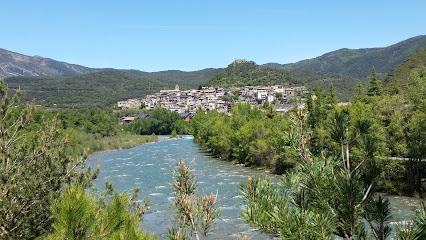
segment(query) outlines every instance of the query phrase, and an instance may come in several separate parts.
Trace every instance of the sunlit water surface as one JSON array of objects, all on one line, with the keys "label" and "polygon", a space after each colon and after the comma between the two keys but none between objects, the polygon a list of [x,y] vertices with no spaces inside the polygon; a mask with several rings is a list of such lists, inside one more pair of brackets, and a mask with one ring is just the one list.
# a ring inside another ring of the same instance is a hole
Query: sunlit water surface
[{"label": "sunlit water surface", "polygon": [[[141,197],[150,197],[150,209],[143,217],[141,227],[148,232],[156,233],[161,239],[166,239],[167,225],[174,226],[173,217],[174,209],[171,205],[173,198],[173,193],[169,183],[173,181],[171,167],[175,167],[178,161],[183,161],[188,164],[192,161],[192,168],[197,180],[200,194],[206,195],[218,191],[221,213],[220,218],[215,222],[213,233],[209,239],[237,239],[239,235],[246,235],[251,239],[275,239],[268,235],[256,231],[253,227],[243,221],[239,216],[240,212],[244,210],[244,205],[237,193],[239,183],[246,181],[248,176],[260,176],[266,173],[234,165],[230,163],[218,160],[207,155],[193,140],[193,136],[186,136],[181,139],[169,140],[163,137],[161,142],[142,145],[131,149],[102,153],[90,156],[87,163],[95,165],[100,161],[101,171],[94,185],[102,192],[105,180],[111,181],[116,191],[131,193],[133,188],[137,186],[141,188]],[[412,208],[418,206],[419,200],[401,197],[390,197],[394,217],[392,224],[413,217]],[[272,176],[272,180],[275,182],[279,179]]]}]

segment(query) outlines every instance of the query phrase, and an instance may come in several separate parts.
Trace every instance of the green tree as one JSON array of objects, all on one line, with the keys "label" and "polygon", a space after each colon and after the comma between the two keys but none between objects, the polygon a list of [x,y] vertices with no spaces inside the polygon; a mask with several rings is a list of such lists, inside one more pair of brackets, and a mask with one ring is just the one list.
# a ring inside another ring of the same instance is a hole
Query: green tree
[{"label": "green tree", "polygon": [[[375,149],[375,141],[367,135],[370,125],[364,121],[359,121],[351,125],[348,110],[336,111],[332,120],[327,124],[332,139],[336,147],[332,151],[326,150],[317,155],[312,153],[308,144],[313,132],[307,127],[307,118],[299,111],[297,117],[293,115],[291,129],[286,135],[288,146],[299,158],[300,163],[293,172],[288,173],[284,176],[279,189],[272,187],[268,179],[249,180],[241,185],[241,195],[247,206],[243,215],[244,219],[257,226],[264,231],[277,234],[282,238],[289,239],[331,239],[336,235],[349,239],[365,239],[367,234],[361,219],[365,219],[372,226],[381,226],[369,228],[376,239],[385,239],[389,233],[385,224],[389,214],[388,204],[379,198],[374,197],[372,183],[365,184],[361,177],[360,167],[373,158]],[[362,154],[362,158],[357,161],[351,158],[351,152],[355,145]],[[371,209],[371,215],[365,214],[367,209]],[[372,204],[381,207],[373,208]]]},{"label": "green tree", "polygon": [[[10,99],[8,95],[8,89],[0,78],[1,107],[0,112],[1,123],[0,130],[0,148],[1,152],[0,163],[0,234],[2,239],[33,239],[51,230],[52,219],[49,210],[52,199],[58,198],[62,189],[68,182],[75,181],[87,185],[92,179],[96,177],[97,171],[92,176],[90,168],[85,173],[82,157],[75,158],[67,154],[67,138],[61,135],[59,128],[59,122],[56,120],[44,122],[32,126],[33,121],[34,105],[30,104],[23,106],[13,107],[19,100],[19,91]],[[81,168],[81,173],[76,172],[77,168]]]},{"label": "green tree", "polygon": [[355,88],[355,92],[352,97],[352,103],[354,103],[354,104],[358,101],[363,101],[365,100],[365,96],[363,84],[362,84],[361,80],[358,80],[357,84]]},{"label": "green tree", "polygon": [[373,67],[371,72],[369,84],[368,89],[368,96],[380,96],[383,94],[381,82],[377,79],[377,76],[375,68]]},{"label": "green tree", "polygon": [[92,194],[87,194],[82,186],[76,185],[71,185],[61,194],[60,198],[53,203],[51,209],[54,221],[52,225],[55,231],[48,235],[45,239],[58,240],[75,240],[98,239],[132,239],[149,240],[157,239],[154,235],[150,235],[140,231],[138,225],[141,219],[141,215],[145,212],[146,209],[137,208],[131,212],[128,207],[132,205],[132,200],[138,195],[134,194],[131,199],[128,194],[114,194],[111,201],[107,203],[102,199]]},{"label": "green tree", "polygon": [[426,238],[426,207],[424,203],[422,203],[421,209],[416,210],[416,215],[414,221],[409,220],[407,223],[404,223],[397,226],[397,239],[400,240],[421,240]]},{"label": "green tree", "polygon": [[171,133],[170,138],[177,138],[178,136],[176,130],[177,129],[173,129]]},{"label": "green tree", "polygon": [[327,96],[326,96],[325,100],[324,100],[326,104],[337,104],[339,101],[337,97],[337,94],[335,89],[333,85],[333,83],[330,83],[329,87],[329,91]]}]

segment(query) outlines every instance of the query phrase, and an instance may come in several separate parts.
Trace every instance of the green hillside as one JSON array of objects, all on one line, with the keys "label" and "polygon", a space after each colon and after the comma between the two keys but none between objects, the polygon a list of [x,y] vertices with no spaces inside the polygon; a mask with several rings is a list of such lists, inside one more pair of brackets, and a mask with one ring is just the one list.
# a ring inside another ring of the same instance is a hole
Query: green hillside
[{"label": "green hillside", "polygon": [[257,65],[251,61],[239,63],[235,62],[229,65],[219,73],[214,76],[208,81],[206,85],[211,86],[229,87],[230,86],[244,86],[248,85],[252,86],[261,85],[270,85],[279,84],[286,85],[290,84],[290,79],[288,71],[279,70],[275,70],[268,68],[261,67]]},{"label": "green hillside", "polygon": [[298,71],[290,71],[291,82],[303,84],[309,89],[313,89],[316,85],[317,86],[325,90],[329,90],[330,83],[332,83],[337,93],[338,98],[342,101],[349,101],[354,92],[358,79],[357,79],[339,74],[327,72],[318,72],[306,70],[300,70]]},{"label": "green hillside", "polygon": [[211,86],[219,86],[223,87],[236,86],[244,86],[249,85],[253,86],[260,85],[266,86],[271,85],[283,85],[287,86],[302,85],[306,85],[309,89],[318,86],[326,90],[332,82],[338,93],[338,97],[342,100],[349,100],[355,87],[357,80],[353,78],[334,73],[318,72],[307,70],[290,71],[267,68],[259,66],[252,62],[236,63],[234,62],[211,79],[206,85]]},{"label": "green hillside", "polygon": [[103,108],[110,107],[118,101],[133,98],[140,98],[148,94],[155,93],[162,89],[174,87],[175,86],[144,76],[139,76],[121,71],[105,71],[76,76],[44,77],[14,77],[6,78],[5,81],[11,89],[22,88],[22,101],[31,101],[34,97],[36,100],[36,104],[51,108],[67,108],[72,109]]},{"label": "green hillside", "polygon": [[330,72],[337,73],[364,80],[367,79],[370,74],[371,68],[374,66],[377,72],[379,79],[383,79],[389,72],[404,61],[418,50],[426,45],[426,35],[423,35],[414,37],[390,46],[381,48],[349,49],[341,49],[336,51],[330,52],[318,57],[290,64],[284,64],[282,65],[274,63],[265,64],[263,66],[271,68],[289,70],[309,70],[321,72]]},{"label": "green hillside", "polygon": [[144,72],[136,70],[128,70],[128,72],[141,76],[146,76],[163,82],[173,84],[171,85],[179,84],[181,89],[195,89],[204,84],[216,74],[220,72],[223,69],[208,68],[203,70],[187,72],[183,71],[176,70],[172,70],[156,72]]},{"label": "green hillside", "polygon": [[411,72],[417,70],[426,69],[426,46],[425,46],[419,50],[401,64],[394,69],[384,78],[383,83],[384,87],[391,87],[392,84],[397,84],[401,91],[404,93],[407,88],[408,80]]}]

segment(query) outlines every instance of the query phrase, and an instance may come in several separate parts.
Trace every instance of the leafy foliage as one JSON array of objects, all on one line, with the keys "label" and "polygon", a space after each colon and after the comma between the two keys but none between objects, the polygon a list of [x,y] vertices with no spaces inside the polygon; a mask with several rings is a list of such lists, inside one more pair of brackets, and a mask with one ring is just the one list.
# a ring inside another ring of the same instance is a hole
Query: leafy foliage
[{"label": "leafy foliage", "polygon": [[224,114],[220,114],[215,110],[207,112],[207,115],[202,111],[198,111],[196,116],[190,122],[194,136],[199,143],[211,151],[214,155],[229,161],[233,161],[244,164],[248,166],[265,166],[274,169],[276,173],[281,173],[294,164],[291,158],[283,147],[282,133],[287,127],[287,119],[281,115],[275,114],[268,116],[255,107],[252,109],[250,104],[237,104],[232,109],[232,113],[230,117]]},{"label": "leafy foliage", "polygon": [[[369,130],[368,124],[361,122],[350,124],[349,112],[346,110],[336,111],[334,117],[328,124],[328,130],[336,148],[323,151],[319,154],[312,154],[309,143],[313,132],[307,127],[307,116],[298,111],[298,116],[292,115],[290,131],[286,131],[285,138],[286,144],[298,156],[300,164],[290,173],[284,174],[280,189],[276,189],[270,185],[269,181],[260,179],[256,182],[249,178],[247,182],[241,185],[241,195],[248,206],[242,217],[266,232],[270,232],[286,239],[333,239],[335,235],[349,239],[365,239],[367,235],[361,220],[362,217],[373,226],[373,220],[381,227],[371,227],[375,239],[385,239],[389,233],[388,226],[384,225],[389,216],[388,204],[384,204],[380,197],[377,201],[373,198],[372,189],[372,183],[365,184],[361,177],[360,167],[371,159],[374,154],[374,140],[371,140],[367,134]],[[350,152],[356,148],[362,152],[363,158],[359,161],[350,158]],[[381,206],[373,209],[376,211],[369,212],[375,217],[365,215],[368,205]]]},{"label": "leafy foliage", "polygon": [[[41,119],[37,125],[32,125],[34,109],[33,105],[13,107],[19,101],[19,90],[11,100],[8,95],[8,90],[0,78],[1,108],[0,112],[1,124],[0,136],[1,164],[0,177],[1,181],[0,206],[0,232],[2,239],[32,239],[45,233],[51,229],[52,220],[48,211],[51,201],[59,196],[62,187],[71,182],[75,181],[84,186],[88,186],[96,176],[99,170],[95,171],[92,176],[90,166],[85,172],[82,158],[67,154],[68,141],[60,132],[57,119]],[[81,173],[75,170],[80,167]]]},{"label": "leafy foliage", "polygon": [[188,123],[186,121],[182,120],[180,116],[177,112],[173,112],[166,109],[160,108],[156,108],[149,112],[150,116],[146,119],[139,119],[132,121],[129,125],[125,125],[125,130],[135,134],[148,135],[154,133],[158,135],[164,135],[171,134],[173,130],[180,134],[189,133]]}]

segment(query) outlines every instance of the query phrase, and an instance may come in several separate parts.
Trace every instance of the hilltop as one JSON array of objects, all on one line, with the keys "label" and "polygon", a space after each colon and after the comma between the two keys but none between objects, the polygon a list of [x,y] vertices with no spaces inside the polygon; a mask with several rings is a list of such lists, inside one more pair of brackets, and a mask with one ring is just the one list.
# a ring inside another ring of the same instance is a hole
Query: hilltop
[{"label": "hilltop", "polygon": [[219,73],[214,76],[206,85],[209,86],[230,87],[237,86],[262,86],[281,85],[286,86],[305,85],[310,88],[317,86],[327,90],[329,85],[332,82],[339,94],[339,98],[343,100],[348,100],[356,83],[356,79],[339,74],[326,72],[318,72],[307,70],[297,70],[291,71],[279,69],[274,69],[261,66],[258,65],[252,61],[234,61]]},{"label": "hilltop", "polygon": [[251,61],[240,60],[236,60],[227,67],[211,78],[206,84],[208,86],[217,86],[221,87],[238,86],[254,86],[261,85],[265,86],[278,84],[285,85],[290,84],[290,80],[288,71],[276,70],[262,67]]}]

